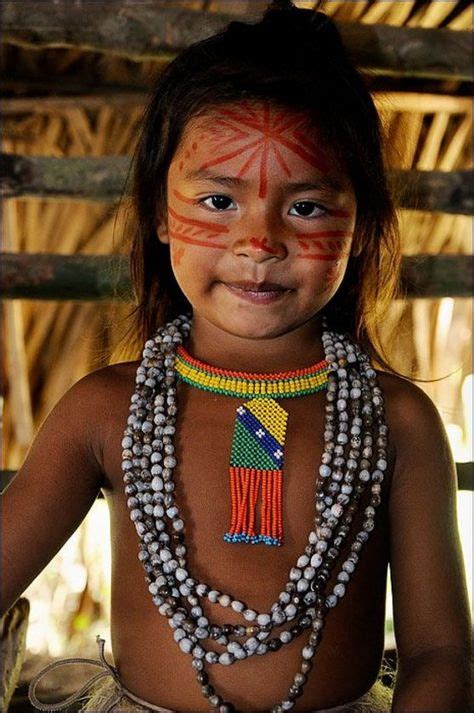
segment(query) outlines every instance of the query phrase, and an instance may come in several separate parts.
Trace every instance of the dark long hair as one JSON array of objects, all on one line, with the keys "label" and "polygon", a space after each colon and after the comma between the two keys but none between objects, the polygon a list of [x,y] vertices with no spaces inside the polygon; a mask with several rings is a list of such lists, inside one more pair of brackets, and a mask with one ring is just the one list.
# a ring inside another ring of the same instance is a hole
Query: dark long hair
[{"label": "dark long hair", "polygon": [[168,169],[189,118],[221,104],[245,99],[268,100],[276,104],[306,111],[318,130],[318,135],[331,146],[347,169],[357,199],[357,217],[351,254],[343,281],[324,311],[331,327],[350,332],[379,364],[391,371],[378,331],[378,325],[399,288],[401,258],[396,213],[387,183],[380,121],[371,96],[362,78],[348,58],[335,24],[324,13],[299,9],[287,2],[274,4],[257,24],[233,22],[222,32],[189,47],[170,63],[158,79],[144,117],[133,160],[132,204],[134,225],[131,250],[131,275],[137,302],[131,316],[130,336],[140,344],[165,321],[190,308],[173,275],[168,245],[161,244],[156,235],[157,218],[166,214],[166,186]]}]

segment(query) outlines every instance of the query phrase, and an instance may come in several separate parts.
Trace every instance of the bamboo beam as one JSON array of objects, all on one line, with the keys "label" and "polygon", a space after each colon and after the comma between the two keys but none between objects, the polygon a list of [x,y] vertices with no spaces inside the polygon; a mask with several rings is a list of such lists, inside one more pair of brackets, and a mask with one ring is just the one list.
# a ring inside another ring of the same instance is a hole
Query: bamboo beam
[{"label": "bamboo beam", "polygon": [[[13,154],[0,154],[0,193],[5,197],[31,197],[101,201],[117,201],[126,189],[125,183],[129,167],[129,158],[124,156],[96,158],[67,158],[22,156]],[[474,171],[395,171],[390,174],[390,181],[398,207],[406,209],[453,214],[470,215],[474,214]]]},{"label": "bamboo beam", "polygon": [[0,154],[0,193],[5,197],[19,197],[32,196],[44,198],[61,198],[100,201],[116,201],[123,192],[129,166],[129,158],[121,156],[101,158],[81,157],[58,158],[54,157],[29,157],[11,154]]},{"label": "bamboo beam", "polygon": [[[384,91],[379,89],[371,93],[378,110],[386,110],[400,112],[412,112],[428,114],[432,113],[436,114],[440,112],[451,114],[467,114],[472,115],[473,107],[472,98],[468,96],[462,96],[447,94],[437,94],[429,92],[409,91]],[[9,100],[4,100],[4,111],[8,111],[8,104]]]},{"label": "bamboo beam", "polygon": [[[128,274],[128,259],[123,256],[101,255],[65,255],[51,254],[1,253],[2,281],[0,297],[7,299],[102,301],[131,300],[132,295]],[[473,268],[472,255],[418,255],[403,257],[402,286],[408,298],[467,297],[472,296]]]},{"label": "bamboo beam", "polygon": [[407,297],[414,298],[468,297],[472,297],[473,291],[473,255],[427,255],[410,255],[403,259],[402,280],[403,287],[406,291]]},{"label": "bamboo beam", "polygon": [[471,59],[473,46],[472,35],[469,31],[454,31],[443,28],[424,28],[396,27],[388,25],[369,25],[354,23],[337,23],[344,43],[355,64],[362,70],[368,70],[373,73],[382,75],[453,80],[473,81],[474,75]]},{"label": "bamboo beam", "polygon": [[0,297],[11,299],[60,300],[83,301],[106,301],[131,300],[132,296],[128,274],[128,262],[124,257],[108,255],[65,255],[55,254],[1,253],[2,285],[0,291]]},{"label": "bamboo beam", "polygon": [[[223,29],[235,16],[228,13],[202,13],[165,4],[155,5],[127,0],[95,2],[60,0],[22,1],[6,0],[3,5],[3,31],[6,42],[31,47],[77,47],[83,49],[117,54],[135,59],[155,59],[164,55],[170,57],[182,49]],[[472,41],[470,32],[444,29],[399,27],[353,23],[337,23],[345,45],[358,66],[375,73],[410,77],[422,77],[444,79],[472,80],[473,72],[471,63]]]},{"label": "bamboo beam", "polygon": [[401,208],[429,212],[462,215],[474,215],[474,171],[470,170],[449,171],[430,171],[402,170],[390,173],[390,183],[397,205]]}]

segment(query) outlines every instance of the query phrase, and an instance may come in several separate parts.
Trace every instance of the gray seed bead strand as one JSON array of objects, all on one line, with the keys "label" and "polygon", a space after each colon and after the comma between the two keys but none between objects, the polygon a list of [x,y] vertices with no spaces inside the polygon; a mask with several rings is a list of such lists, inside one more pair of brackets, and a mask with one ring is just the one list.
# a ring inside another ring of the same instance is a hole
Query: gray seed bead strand
[{"label": "gray seed bead strand", "polygon": [[[315,522],[304,551],[290,571],[287,584],[267,613],[255,612],[229,594],[220,592],[190,576],[184,541],[184,522],[175,499],[173,471],[177,464],[173,441],[176,430],[177,401],[176,396],[175,350],[188,336],[191,325],[188,316],[181,316],[158,331],[144,346],[141,363],[136,372],[136,391],[131,398],[130,414],[122,443],[122,452],[125,488],[130,515],[140,539],[138,556],[144,567],[149,590],[160,614],[167,617],[175,640],[182,651],[192,656],[192,664],[204,695],[214,709],[231,710],[232,706],[223,702],[209,683],[204,664],[230,665],[239,660],[277,650],[311,628],[308,643],[303,647],[301,669],[295,676],[286,698],[272,710],[290,710],[301,693],[314,657],[328,611],[344,595],[348,580],[355,569],[361,549],[374,525],[375,510],[380,502],[381,483],[387,466],[386,451],[388,429],[383,419],[383,398],[368,358],[346,335],[330,332],[323,321],[322,343],[331,369],[328,382],[324,439],[325,445],[315,487]],[[371,500],[365,511],[363,527],[351,544],[351,553],[342,567],[332,594],[325,593],[325,587],[349,530],[351,521],[370,480]],[[244,625],[213,625],[204,614],[200,599],[235,611],[243,616]],[[378,426],[376,463],[372,468],[373,408]],[[221,654],[205,649],[202,642],[210,638],[227,649]],[[290,625],[275,638],[269,638],[273,629]]]},{"label": "gray seed bead strand", "polygon": [[[345,594],[345,585],[342,581],[348,581],[349,575],[353,573],[357,564],[360,550],[368,539],[369,532],[373,529],[373,520],[369,521],[369,516],[375,516],[375,508],[380,502],[380,478],[383,478],[383,472],[379,470],[374,486],[377,490],[372,490],[372,494],[376,493],[378,502],[371,501],[371,505],[366,510],[367,519],[364,523],[363,528],[358,534],[351,547],[351,553],[344,564],[338,577],[339,581],[333,590],[333,594],[326,598],[326,605],[327,609],[334,607],[339,599]],[[383,449],[387,443],[388,428],[383,420],[383,403],[382,392],[377,386],[375,380],[376,375],[373,369],[362,361],[364,374],[362,378],[365,382],[369,381],[374,395],[371,401],[378,406],[378,429],[380,436],[378,443],[380,447],[377,464],[383,468],[387,467],[386,453]],[[303,648],[302,653],[304,671],[303,676],[312,665],[312,660],[316,652],[316,647],[320,639],[320,631],[324,625],[324,615],[318,620],[317,629],[311,634],[309,644]],[[294,706],[295,699],[301,694],[304,681],[299,685],[300,679],[296,680],[296,675],[294,684],[290,687],[287,698],[272,709],[273,713],[279,713],[285,710],[291,710]],[[372,413],[370,401],[366,400],[366,413]],[[355,399],[363,393],[358,391],[354,395]],[[366,432],[365,437],[372,439],[371,434]],[[348,349],[348,354],[353,350]]]}]

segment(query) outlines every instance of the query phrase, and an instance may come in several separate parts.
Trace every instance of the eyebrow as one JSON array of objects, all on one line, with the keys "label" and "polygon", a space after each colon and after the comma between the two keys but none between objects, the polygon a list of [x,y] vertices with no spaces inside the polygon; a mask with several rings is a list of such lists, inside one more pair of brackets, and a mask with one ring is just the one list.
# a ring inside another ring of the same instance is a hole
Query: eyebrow
[{"label": "eyebrow", "polygon": [[[340,193],[345,190],[341,182],[335,178],[328,175],[319,177],[315,181],[293,182],[286,182],[284,185],[287,192],[293,192],[315,190],[320,190]],[[191,180],[207,180],[225,186],[234,186],[238,187],[245,186],[248,182],[242,178],[230,176],[217,175],[206,169],[196,169],[186,173],[185,178]]]},{"label": "eyebrow", "polygon": [[195,169],[197,170],[190,171],[185,174],[185,179],[196,180],[208,180],[223,185],[234,185],[239,186],[247,184],[244,179],[237,177],[225,176],[217,175],[206,169]]}]

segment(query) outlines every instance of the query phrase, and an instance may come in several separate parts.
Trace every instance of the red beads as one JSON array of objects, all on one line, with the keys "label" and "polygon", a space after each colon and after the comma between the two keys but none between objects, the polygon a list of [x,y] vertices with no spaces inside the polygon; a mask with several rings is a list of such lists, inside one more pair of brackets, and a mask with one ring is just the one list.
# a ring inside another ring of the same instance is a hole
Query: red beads
[{"label": "red beads", "polygon": [[[251,543],[264,542],[268,544],[281,544],[283,535],[282,520],[282,471],[229,466],[231,501],[231,527],[224,539],[231,542],[246,542]],[[257,524],[257,503],[261,494],[259,528]]]}]

